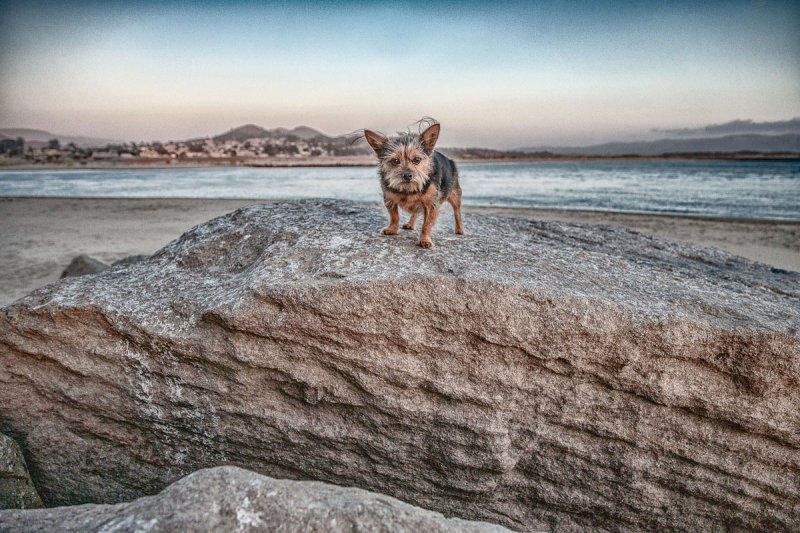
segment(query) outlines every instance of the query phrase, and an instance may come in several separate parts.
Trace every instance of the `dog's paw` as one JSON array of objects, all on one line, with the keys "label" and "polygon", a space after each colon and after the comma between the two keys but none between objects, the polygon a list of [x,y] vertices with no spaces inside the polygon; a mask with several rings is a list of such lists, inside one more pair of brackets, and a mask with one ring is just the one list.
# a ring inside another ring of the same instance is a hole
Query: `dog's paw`
[{"label": "dog's paw", "polygon": [[463,235],[465,233],[463,228],[456,228],[455,231],[455,233],[459,235]]},{"label": "dog's paw", "polygon": [[380,231],[385,235],[397,235],[398,231],[396,227],[395,228],[389,227],[385,227]]},{"label": "dog's paw", "polygon": [[402,225],[402,228],[406,230],[412,230],[414,229],[414,225],[409,223],[407,223]]},{"label": "dog's paw", "polygon": [[423,248],[429,248],[433,247],[433,242],[429,239],[421,239],[415,244]]}]

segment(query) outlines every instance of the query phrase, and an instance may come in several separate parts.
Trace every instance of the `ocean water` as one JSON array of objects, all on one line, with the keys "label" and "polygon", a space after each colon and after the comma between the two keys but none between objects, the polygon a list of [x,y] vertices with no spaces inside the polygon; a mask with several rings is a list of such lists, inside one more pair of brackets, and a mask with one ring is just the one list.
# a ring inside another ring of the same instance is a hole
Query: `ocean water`
[{"label": "ocean water", "polygon": [[[800,161],[651,161],[621,160],[470,164],[459,164],[464,204],[697,215],[739,218],[800,220]],[[319,197],[379,201],[381,194],[375,168],[354,167],[235,168],[88,170],[0,171],[0,196],[92,197],[135,198],[151,197],[293,199]]]}]

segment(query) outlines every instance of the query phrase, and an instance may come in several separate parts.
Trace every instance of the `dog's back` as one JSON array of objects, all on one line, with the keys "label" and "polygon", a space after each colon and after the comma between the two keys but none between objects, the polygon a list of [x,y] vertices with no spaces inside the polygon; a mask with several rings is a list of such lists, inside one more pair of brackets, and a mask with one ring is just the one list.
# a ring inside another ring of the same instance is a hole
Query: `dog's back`
[{"label": "dog's back", "polygon": [[459,188],[458,181],[458,173],[456,165],[454,161],[437,151],[434,151],[434,171],[431,178],[439,191],[439,197],[445,199],[449,197],[454,188]]}]

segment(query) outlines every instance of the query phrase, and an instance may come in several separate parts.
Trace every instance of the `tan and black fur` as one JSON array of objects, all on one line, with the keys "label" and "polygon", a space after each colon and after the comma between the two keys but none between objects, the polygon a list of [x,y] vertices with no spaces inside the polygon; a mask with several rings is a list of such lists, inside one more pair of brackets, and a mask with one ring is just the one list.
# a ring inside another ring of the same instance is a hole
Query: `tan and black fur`
[{"label": "tan and black fur", "polygon": [[454,162],[434,149],[441,128],[437,122],[420,134],[405,133],[391,139],[369,130],[364,131],[365,138],[379,159],[379,171],[385,204],[390,216],[389,225],[381,230],[386,235],[397,235],[399,226],[399,207],[411,214],[409,221],[403,225],[403,229],[413,230],[418,216],[423,213],[423,224],[417,245],[426,248],[432,247],[431,232],[438,216],[440,206],[446,200],[452,205],[455,217],[455,233],[464,234],[461,218],[461,189],[458,182],[458,172]]}]

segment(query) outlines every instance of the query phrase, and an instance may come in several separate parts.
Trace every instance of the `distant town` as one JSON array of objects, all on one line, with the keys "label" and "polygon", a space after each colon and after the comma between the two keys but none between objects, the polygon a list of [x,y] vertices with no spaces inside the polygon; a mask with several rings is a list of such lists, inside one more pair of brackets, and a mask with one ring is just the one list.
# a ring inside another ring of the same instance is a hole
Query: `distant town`
[{"label": "distant town", "polygon": [[[84,140],[80,142],[63,140],[56,137],[45,140],[46,132],[36,130],[34,141],[21,137],[0,139],[0,165],[33,165],[42,164],[66,166],[109,163],[137,165],[158,164],[276,166],[307,165],[374,165],[374,153],[358,135],[330,137],[311,128],[302,126],[292,129],[280,128],[269,130],[253,125],[244,125],[217,136],[180,141],[154,142],[107,143],[103,145]],[[458,159],[499,159],[532,157],[530,153],[479,148],[452,148],[445,151]]]},{"label": "distant town", "polygon": [[[357,134],[332,137],[308,127],[266,129],[249,123],[217,136],[180,141],[119,143],[79,137],[57,136],[42,130],[12,129],[0,130],[0,166],[28,168],[39,166],[57,167],[158,166],[175,165],[218,166],[374,165],[374,154]],[[496,150],[484,148],[441,148],[443,152],[459,161],[512,160],[637,157],[751,159],[797,159],[800,155],[800,134],[791,133],[779,135],[732,135],[709,138],[675,139],[634,143],[615,143],[579,148]]]},{"label": "distant town", "polygon": [[41,140],[41,132],[36,140],[27,140],[22,137],[0,139],[0,158],[8,162],[80,164],[90,162],[128,162],[155,163],[192,162],[204,163],[212,161],[252,163],[262,161],[278,161],[368,157],[372,152],[367,146],[344,136],[338,137],[329,137],[309,128],[301,127],[290,130],[283,129],[267,130],[251,125],[246,125],[214,137],[181,141],[151,142],[110,143],[100,146],[85,142],[64,142],[58,138]]}]

